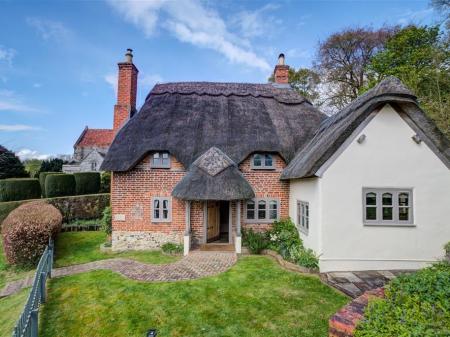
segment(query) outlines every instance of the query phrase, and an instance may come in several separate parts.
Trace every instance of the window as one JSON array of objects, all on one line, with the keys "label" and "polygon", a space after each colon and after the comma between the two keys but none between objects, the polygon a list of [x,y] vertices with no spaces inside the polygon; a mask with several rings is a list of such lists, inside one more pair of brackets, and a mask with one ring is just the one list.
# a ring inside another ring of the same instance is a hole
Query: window
[{"label": "window", "polygon": [[297,223],[299,230],[306,234],[308,234],[309,228],[309,203],[304,201],[297,201]]},{"label": "window", "polygon": [[152,221],[155,222],[170,222],[171,220],[171,202],[170,197],[156,197],[152,198]]},{"label": "window", "polygon": [[254,154],[252,159],[251,166],[252,169],[275,169],[274,163],[274,159],[272,154],[268,154],[256,153],[258,154]]},{"label": "window", "polygon": [[393,189],[389,188],[385,189],[375,188],[364,188],[363,191],[364,223],[367,225],[381,225],[385,224],[396,225],[413,225],[412,202],[412,189]]},{"label": "window", "polygon": [[97,162],[93,161],[91,163],[91,171],[97,171]]},{"label": "window", "polygon": [[245,211],[246,221],[256,223],[270,223],[274,221],[279,219],[279,200],[275,199],[267,198],[260,198],[256,199],[248,200],[245,204]]},{"label": "window", "polygon": [[170,157],[168,152],[155,152],[152,157],[151,160],[151,168],[170,168]]}]

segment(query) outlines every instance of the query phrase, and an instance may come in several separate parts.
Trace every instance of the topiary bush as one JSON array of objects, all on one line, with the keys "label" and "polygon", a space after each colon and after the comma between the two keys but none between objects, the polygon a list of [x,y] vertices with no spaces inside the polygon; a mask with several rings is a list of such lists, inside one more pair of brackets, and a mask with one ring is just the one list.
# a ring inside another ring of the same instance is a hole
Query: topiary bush
[{"label": "topiary bush", "polygon": [[74,173],[73,175],[75,179],[76,190],[75,191],[76,195],[80,195],[95,194],[99,193],[100,189],[100,173],[96,172],[80,172],[78,173]]},{"label": "topiary bush", "polygon": [[386,298],[371,301],[366,309],[364,319],[360,321],[356,328],[355,337],[381,337],[402,336],[423,337],[450,336],[450,263],[443,262],[419,271],[413,274],[400,276],[392,281],[385,290]]},{"label": "topiary bush", "polygon": [[14,178],[8,179],[0,180],[0,202],[14,201],[30,199],[39,199],[41,195],[41,190],[39,182],[37,179],[29,178]]},{"label": "topiary bush", "polygon": [[42,197],[46,197],[45,188],[45,180],[48,175],[53,174],[63,174],[60,172],[40,172],[39,175],[39,181],[41,188]]},{"label": "topiary bush", "polygon": [[6,258],[8,263],[22,266],[33,265],[37,263],[45,248],[50,238],[55,238],[56,234],[61,230],[62,216],[60,212],[53,206],[41,201],[35,201],[26,203],[13,210],[3,222],[2,228],[3,244]]},{"label": "topiary bush", "polygon": [[247,247],[252,254],[260,254],[262,250],[266,249],[268,246],[267,238],[266,233],[262,232],[256,232],[251,229],[243,229],[242,233],[243,245]]},{"label": "topiary bush", "polygon": [[46,176],[45,181],[45,189],[46,197],[50,198],[64,196],[71,196],[75,194],[75,177],[71,174],[52,174]]}]

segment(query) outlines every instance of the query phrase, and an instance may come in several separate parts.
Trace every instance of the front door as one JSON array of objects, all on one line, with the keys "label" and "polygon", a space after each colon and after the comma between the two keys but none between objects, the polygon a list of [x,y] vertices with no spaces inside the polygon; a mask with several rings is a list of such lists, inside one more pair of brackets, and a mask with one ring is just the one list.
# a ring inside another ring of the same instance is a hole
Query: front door
[{"label": "front door", "polygon": [[207,242],[209,242],[217,240],[220,236],[220,213],[219,202],[211,201],[208,202],[207,213]]}]

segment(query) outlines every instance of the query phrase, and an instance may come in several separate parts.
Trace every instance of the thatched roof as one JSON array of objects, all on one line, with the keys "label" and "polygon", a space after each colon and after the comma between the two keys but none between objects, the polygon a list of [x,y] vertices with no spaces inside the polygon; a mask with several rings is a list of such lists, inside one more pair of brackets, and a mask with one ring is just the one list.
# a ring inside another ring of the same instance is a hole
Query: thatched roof
[{"label": "thatched roof", "polygon": [[289,88],[280,88],[270,84],[253,84],[193,82],[189,83],[172,83],[156,85],[147,97],[145,103],[138,113],[133,117],[120,129],[109,150],[102,165],[102,170],[126,171],[131,169],[150,151],[168,151],[173,155],[187,168],[204,152],[214,146],[219,148],[230,157],[232,161],[238,164],[250,154],[257,151],[264,151],[278,153],[288,162],[293,158],[297,150],[309,141],[320,124],[326,117],[315,108],[305,99]]},{"label": "thatched roof", "polygon": [[433,122],[429,120],[419,106],[413,93],[402,84],[400,80],[394,77],[389,77],[367,92],[359,97],[340,112],[330,117],[323,122],[313,138],[296,155],[283,172],[282,179],[291,179],[315,176],[320,167],[332,156],[353,132],[376,108],[388,103],[394,106],[405,120],[450,169],[450,151],[449,140],[441,133]]},{"label": "thatched roof", "polygon": [[179,183],[175,187],[172,193],[173,196],[184,200],[236,200],[253,198],[255,195],[251,186],[239,170],[236,164],[224,153],[216,147],[212,147],[202,155],[192,164],[187,173]]}]

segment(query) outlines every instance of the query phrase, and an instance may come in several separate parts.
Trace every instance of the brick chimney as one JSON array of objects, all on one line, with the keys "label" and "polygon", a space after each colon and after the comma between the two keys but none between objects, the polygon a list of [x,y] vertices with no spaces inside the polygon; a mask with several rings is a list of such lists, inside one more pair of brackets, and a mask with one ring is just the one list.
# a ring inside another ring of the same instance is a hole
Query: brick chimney
[{"label": "brick chimney", "polygon": [[284,54],[280,54],[278,58],[278,63],[275,67],[274,71],[274,75],[275,83],[280,84],[288,84],[288,80],[289,66],[285,65],[285,58]]},{"label": "brick chimney", "polygon": [[119,72],[118,75],[117,102],[114,108],[114,117],[113,128],[116,133],[119,130],[135,112],[136,108],[137,82],[138,70],[133,63],[133,58],[132,49],[127,49],[125,56],[125,61],[118,63]]}]

